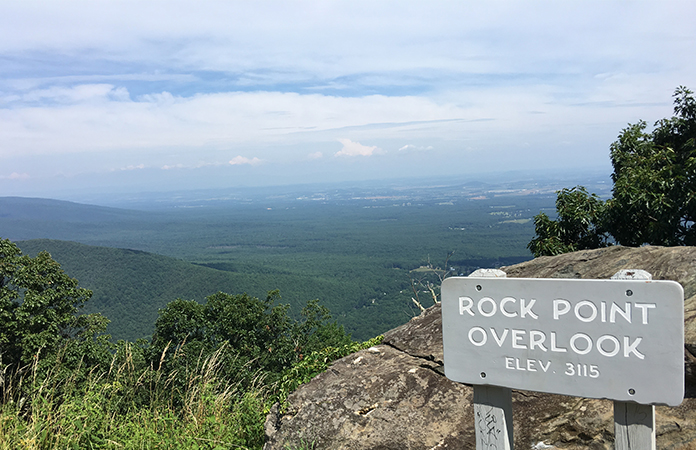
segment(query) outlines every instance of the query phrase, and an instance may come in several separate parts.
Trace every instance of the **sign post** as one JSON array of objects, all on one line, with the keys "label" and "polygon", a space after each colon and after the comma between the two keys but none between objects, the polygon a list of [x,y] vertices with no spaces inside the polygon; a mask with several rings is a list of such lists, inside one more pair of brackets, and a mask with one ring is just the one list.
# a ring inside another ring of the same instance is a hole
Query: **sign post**
[{"label": "sign post", "polygon": [[442,308],[445,375],[455,381],[474,385],[477,449],[512,448],[512,420],[510,388],[583,397],[615,400],[616,449],[654,449],[654,404],[677,406],[683,401],[684,387],[683,354],[683,289],[678,283],[670,281],[652,281],[637,270],[611,280],[539,279],[508,278],[490,271],[445,279],[442,285]]},{"label": "sign post", "polygon": [[[655,409],[654,405],[648,405],[618,401],[614,401],[615,441],[615,450],[656,450],[655,421]],[[611,278],[615,280],[652,280],[652,275],[644,270],[623,270],[617,273]]]},{"label": "sign post", "polygon": [[[474,384],[473,388],[474,418],[475,422],[476,444],[476,450],[510,450],[514,449],[513,428],[512,397],[510,388],[480,384]],[[477,269],[469,277],[502,278],[507,277],[504,271],[494,269]]]}]

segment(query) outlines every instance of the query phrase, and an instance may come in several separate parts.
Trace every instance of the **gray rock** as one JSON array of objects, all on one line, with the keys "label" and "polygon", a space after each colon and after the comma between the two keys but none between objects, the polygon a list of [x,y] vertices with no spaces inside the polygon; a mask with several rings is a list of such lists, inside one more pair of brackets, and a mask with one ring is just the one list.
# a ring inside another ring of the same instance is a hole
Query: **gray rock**
[{"label": "gray rock", "polygon": [[[272,410],[266,422],[267,450],[294,449],[475,449],[475,438],[471,386],[450,382],[443,374],[440,307],[435,305],[405,324],[386,333],[383,345],[359,352],[337,361],[327,370],[289,396],[289,411]],[[609,278],[620,269],[643,269],[651,273],[654,279],[670,279],[680,282],[685,290],[685,348],[685,366],[688,398],[678,408],[656,407],[657,448],[673,450],[696,449],[696,399],[692,398],[696,389],[696,357],[691,353],[696,347],[696,248],[686,247],[671,248],[653,247],[629,248],[617,247],[540,258],[503,269],[512,277],[583,278]],[[611,401],[578,398],[531,392],[513,391],[515,449],[613,449],[613,406]]]},{"label": "gray rock", "polygon": [[383,343],[416,357],[436,362],[441,366],[443,362],[442,322],[439,308],[430,308],[425,311],[419,316],[412,319],[407,323],[385,333]]},{"label": "gray rock", "polygon": [[[336,362],[327,370],[289,396],[290,409],[283,415],[277,414],[269,420],[278,424],[279,431],[272,431],[265,449],[301,448],[380,449],[435,448],[466,442],[473,446],[473,428],[458,425],[473,422],[472,389],[467,386],[451,382],[434,370],[439,365],[426,359],[415,357],[386,345],[382,345],[350,355]],[[428,416],[423,416],[422,411],[428,411]]]}]

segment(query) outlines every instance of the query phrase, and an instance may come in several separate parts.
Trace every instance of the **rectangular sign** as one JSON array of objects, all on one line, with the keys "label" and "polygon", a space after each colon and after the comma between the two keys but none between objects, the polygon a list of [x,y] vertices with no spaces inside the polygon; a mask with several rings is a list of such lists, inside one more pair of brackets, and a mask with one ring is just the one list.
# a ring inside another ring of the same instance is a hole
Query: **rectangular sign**
[{"label": "rectangular sign", "polygon": [[583,397],[675,406],[682,402],[684,391],[683,337],[684,333],[683,287],[674,281],[490,278],[451,277],[442,282],[442,316],[445,375],[453,381]]}]

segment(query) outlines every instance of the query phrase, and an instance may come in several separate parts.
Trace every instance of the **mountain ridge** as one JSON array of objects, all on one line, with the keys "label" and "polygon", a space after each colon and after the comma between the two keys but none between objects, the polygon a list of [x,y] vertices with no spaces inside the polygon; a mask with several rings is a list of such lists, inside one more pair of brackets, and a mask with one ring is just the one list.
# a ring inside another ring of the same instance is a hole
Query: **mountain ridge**
[{"label": "mountain ridge", "polygon": [[[93,290],[93,297],[85,304],[84,313],[100,312],[112,321],[107,330],[115,340],[122,339],[133,341],[151,336],[158,310],[177,298],[192,299],[202,302],[206,296],[211,295],[220,290],[234,292],[234,280],[230,273],[194,264],[178,259],[133,249],[94,246],[68,241],[39,239],[16,242],[24,254],[34,256],[41,251],[48,251],[68,275],[79,280],[80,286]],[[119,284],[118,279],[128,281]],[[212,286],[207,290],[204,285]]]}]

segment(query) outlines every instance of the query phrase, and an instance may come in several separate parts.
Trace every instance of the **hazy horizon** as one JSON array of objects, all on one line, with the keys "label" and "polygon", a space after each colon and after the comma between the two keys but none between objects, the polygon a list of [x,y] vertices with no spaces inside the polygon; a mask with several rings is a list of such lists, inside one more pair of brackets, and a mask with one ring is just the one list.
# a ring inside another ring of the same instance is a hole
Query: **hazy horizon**
[{"label": "hazy horizon", "polygon": [[187,187],[140,190],[109,188],[86,190],[77,189],[30,195],[0,195],[0,199],[5,198],[45,199],[71,202],[79,204],[141,210],[166,209],[185,207],[225,207],[237,204],[259,205],[280,202],[294,202],[301,199],[345,202],[366,196],[377,198],[431,195],[455,198],[473,197],[472,192],[492,196],[515,191],[522,195],[539,194],[553,195],[559,189],[582,185],[603,198],[610,198],[612,185],[609,171],[520,171],[494,172],[465,177],[459,176],[433,176],[297,183],[270,185],[253,185],[193,188]]}]

